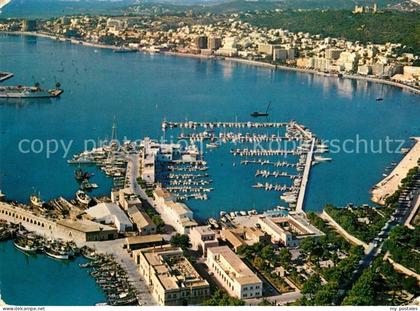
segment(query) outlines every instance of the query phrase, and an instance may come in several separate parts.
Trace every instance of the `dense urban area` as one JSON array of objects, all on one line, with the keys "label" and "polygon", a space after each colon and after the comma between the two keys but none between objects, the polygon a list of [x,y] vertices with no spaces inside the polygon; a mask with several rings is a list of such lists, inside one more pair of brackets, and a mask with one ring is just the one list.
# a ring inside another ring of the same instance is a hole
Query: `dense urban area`
[{"label": "dense urban area", "polygon": [[[390,12],[382,12],[375,4],[369,7],[357,6],[352,11],[289,11],[280,13],[276,11],[225,14],[205,13],[189,11],[181,14],[162,13],[154,15],[149,11],[145,14],[131,8],[135,15],[119,16],[67,16],[45,20],[19,20],[11,19],[0,21],[0,31],[31,32],[77,43],[119,48],[123,52],[136,51],[188,54],[204,57],[233,58],[248,62],[258,62],[271,65],[275,68],[288,68],[349,77],[379,80],[391,84],[405,86],[415,92],[419,91],[420,72],[418,20],[419,16],[417,12],[400,13]],[[336,26],[334,20],[345,21]]]}]

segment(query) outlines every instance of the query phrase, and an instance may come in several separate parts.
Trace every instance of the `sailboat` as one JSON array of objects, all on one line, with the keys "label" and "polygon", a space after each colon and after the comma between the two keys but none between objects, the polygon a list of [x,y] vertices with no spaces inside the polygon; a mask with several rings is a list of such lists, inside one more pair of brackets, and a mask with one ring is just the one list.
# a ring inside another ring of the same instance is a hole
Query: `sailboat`
[{"label": "sailboat", "polygon": [[261,112],[253,111],[255,112],[251,113],[251,117],[256,117],[269,116],[268,111],[271,105],[271,101],[270,101],[265,112]]}]

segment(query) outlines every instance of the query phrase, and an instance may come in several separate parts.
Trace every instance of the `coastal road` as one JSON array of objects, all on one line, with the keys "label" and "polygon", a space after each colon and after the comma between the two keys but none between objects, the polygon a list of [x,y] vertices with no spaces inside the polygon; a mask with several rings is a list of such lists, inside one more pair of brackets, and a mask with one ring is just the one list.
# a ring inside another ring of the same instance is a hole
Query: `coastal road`
[{"label": "coastal road", "polygon": [[365,252],[365,256],[359,261],[359,264],[353,273],[353,277],[351,278],[350,283],[351,284],[356,281],[363,271],[365,269],[370,266],[376,257],[382,253],[382,248],[384,243],[388,237],[389,233],[395,226],[400,225],[404,225],[407,218],[412,210],[417,208],[419,203],[420,193],[420,182],[419,175],[414,187],[409,192],[409,194],[405,193],[400,195],[399,202],[398,206],[391,217],[388,221],[384,226],[381,231],[378,235],[369,245]]},{"label": "coastal road", "polygon": [[116,240],[96,242],[89,242],[85,244],[90,247],[94,249],[99,253],[108,254],[112,254],[118,262],[127,273],[129,277],[129,280],[133,286],[136,290],[138,300],[140,305],[147,306],[158,305],[150,293],[146,282],[138,271],[135,263],[128,253],[126,249],[123,249],[123,244],[125,243],[125,239],[118,239]]}]

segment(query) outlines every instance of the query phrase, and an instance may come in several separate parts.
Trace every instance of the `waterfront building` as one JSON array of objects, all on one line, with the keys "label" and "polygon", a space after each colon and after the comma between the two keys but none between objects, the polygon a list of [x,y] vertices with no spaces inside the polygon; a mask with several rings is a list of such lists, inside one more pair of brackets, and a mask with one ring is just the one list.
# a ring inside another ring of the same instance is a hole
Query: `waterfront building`
[{"label": "waterfront building", "polygon": [[133,257],[140,273],[144,278],[158,304],[162,306],[171,306],[191,304],[199,304],[210,295],[210,287],[207,281],[203,279],[184,255],[182,249],[168,245],[162,245],[164,246],[141,249],[133,251]]},{"label": "waterfront building", "polygon": [[[258,53],[263,54],[265,54],[272,57],[275,49],[280,49],[283,47],[279,44],[273,44],[263,43],[259,43],[258,46]],[[286,53],[287,55],[287,50]]]},{"label": "waterfront building", "polygon": [[218,247],[213,247],[208,249],[207,254],[207,266],[217,280],[230,295],[241,299],[261,297],[262,295],[262,282],[240,258],[227,246],[220,246]]},{"label": "waterfront building", "polygon": [[330,59],[336,60],[339,59],[340,55],[342,51],[343,50],[339,49],[330,48],[325,50],[325,58]]},{"label": "waterfront building", "polygon": [[116,228],[101,224],[85,219],[78,220],[48,218],[38,213],[36,214],[30,210],[21,206],[12,205],[4,202],[0,202],[0,218],[14,224],[20,224],[28,230],[34,232],[39,235],[55,239],[59,238],[68,241],[84,242],[89,241],[96,241],[114,239],[117,237],[117,232]]},{"label": "waterfront building", "polygon": [[233,36],[234,37],[225,37],[223,41],[223,48],[226,49],[237,49],[237,37]]},{"label": "waterfront building", "polygon": [[138,250],[139,249],[157,246],[160,246],[166,243],[163,237],[163,235],[159,234],[154,234],[152,235],[138,236],[134,236],[126,237],[126,241],[125,244],[128,251]]},{"label": "waterfront building", "polygon": [[193,213],[185,204],[177,202],[173,195],[171,195],[168,191],[161,188],[162,187],[157,187],[153,192],[153,194],[157,207],[162,215],[162,217],[169,225],[173,226],[176,231],[181,234],[189,234],[190,230],[198,225],[195,221],[193,217]]},{"label": "waterfront building", "polygon": [[219,49],[221,47],[222,43],[222,41],[220,37],[216,37],[210,36],[208,39],[208,49],[213,50],[213,51]]},{"label": "waterfront building", "polygon": [[189,235],[192,247],[193,250],[197,250],[202,252],[203,256],[207,256],[207,249],[211,247],[215,247],[219,245],[218,241],[216,237],[216,233],[208,226],[198,226],[193,228],[192,228]]},{"label": "waterfront building", "polygon": [[261,230],[257,228],[251,227],[240,227],[238,228],[223,228],[220,233],[221,239],[231,245],[234,250],[238,251],[239,247],[246,245],[252,245],[256,243],[270,243],[270,236],[265,233]]},{"label": "waterfront building", "polygon": [[91,221],[85,219],[76,221],[67,219],[57,221],[57,231],[62,231],[62,234],[68,236],[69,240],[81,242],[95,241],[99,241],[112,240],[118,238],[118,233],[116,228]]},{"label": "waterfront building", "polygon": [[361,65],[363,66],[358,66],[358,68],[357,73],[361,75],[368,75],[372,73],[372,67],[368,65]]},{"label": "waterfront building", "polygon": [[156,169],[160,163],[167,163],[176,160],[182,160],[188,162],[192,162],[196,161],[195,151],[192,146],[188,150],[183,151],[180,144],[169,144],[159,143],[152,140],[146,137],[142,142],[141,165],[141,176],[144,181],[150,183],[155,183],[156,179]]},{"label": "waterfront building", "polygon": [[207,49],[208,44],[208,40],[207,36],[204,36],[200,35],[195,37],[193,42],[194,44],[194,48],[198,49],[199,50],[203,49]]},{"label": "waterfront building", "polygon": [[22,26],[21,30],[25,32],[37,31],[37,25],[36,20],[28,20],[26,19],[22,21]]},{"label": "waterfront building", "polygon": [[157,231],[157,227],[153,222],[149,216],[145,212],[140,210],[137,206],[133,206],[128,209],[128,215],[138,231],[140,235],[144,235],[155,234]]},{"label": "waterfront building", "polygon": [[156,188],[153,192],[154,199],[158,205],[164,205],[169,202],[174,201],[176,200],[174,196],[168,191],[160,187],[156,187]]},{"label": "waterfront building", "polygon": [[100,203],[86,210],[86,214],[94,221],[101,223],[108,224],[113,224],[117,228],[118,232],[123,233],[127,231],[131,231],[134,227],[127,216],[119,206],[113,203],[109,203],[103,202],[105,203]]},{"label": "waterfront building", "polygon": [[136,207],[140,208],[142,205],[141,201],[137,195],[133,194],[131,190],[129,189],[120,189],[119,191],[115,193],[115,192],[111,193],[111,200],[113,203],[117,203],[126,211],[127,211],[132,207]]},{"label": "waterfront building", "polygon": [[284,48],[276,48],[274,49],[273,50],[273,61],[274,61],[278,60],[283,61],[288,59],[288,51]]},{"label": "waterfront building", "polygon": [[308,222],[304,215],[297,212],[291,212],[285,217],[261,217],[258,219],[258,223],[263,231],[270,235],[273,243],[279,243],[287,247],[293,247],[298,246],[301,240],[308,237],[319,237],[325,234],[322,232]]},{"label": "waterfront building", "polygon": [[171,223],[177,232],[181,234],[189,234],[191,229],[197,226],[197,222],[193,218],[193,213],[184,203],[174,202],[168,202],[163,208],[165,215],[166,213],[166,218],[173,219],[172,223]]}]

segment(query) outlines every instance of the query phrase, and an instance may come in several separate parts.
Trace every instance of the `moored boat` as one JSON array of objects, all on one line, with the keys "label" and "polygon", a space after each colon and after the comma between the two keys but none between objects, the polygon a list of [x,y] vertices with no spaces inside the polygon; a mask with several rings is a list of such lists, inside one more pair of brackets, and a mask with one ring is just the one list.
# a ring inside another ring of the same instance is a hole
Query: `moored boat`
[{"label": "moored boat", "polygon": [[44,250],[45,254],[52,258],[62,260],[69,260],[70,258],[70,253],[65,251],[55,249],[51,246],[47,247],[44,247]]},{"label": "moored boat", "polygon": [[38,248],[32,240],[18,239],[13,243],[16,248],[25,253],[31,254],[35,254],[38,250]]},{"label": "moored boat", "polygon": [[37,194],[35,193],[30,196],[30,200],[31,204],[37,207],[42,207],[45,202],[41,200],[40,193]]},{"label": "moored boat", "polygon": [[79,203],[86,205],[88,205],[91,199],[86,193],[80,190],[76,192],[76,198]]}]

